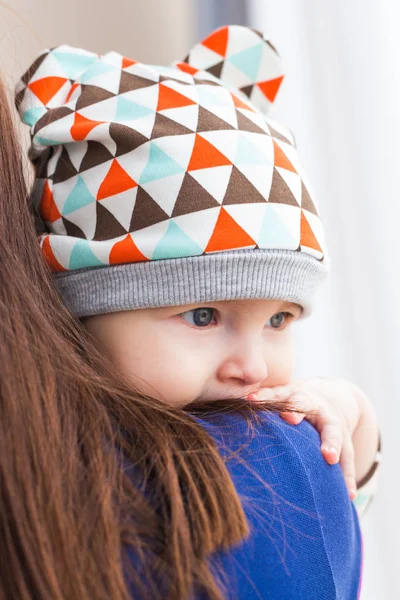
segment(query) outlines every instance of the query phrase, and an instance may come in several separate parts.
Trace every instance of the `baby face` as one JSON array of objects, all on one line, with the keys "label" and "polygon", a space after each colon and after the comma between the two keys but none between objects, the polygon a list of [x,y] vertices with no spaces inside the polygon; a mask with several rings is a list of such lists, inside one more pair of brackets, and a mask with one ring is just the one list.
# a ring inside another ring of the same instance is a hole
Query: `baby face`
[{"label": "baby face", "polygon": [[245,397],[259,388],[287,384],[292,376],[293,366],[293,346],[291,330],[291,322],[299,318],[302,308],[296,304],[268,299],[223,301],[162,308],[144,309],[92,316],[82,320],[84,324],[114,362],[119,370],[137,390],[157,398],[173,406],[182,407],[194,401]]}]

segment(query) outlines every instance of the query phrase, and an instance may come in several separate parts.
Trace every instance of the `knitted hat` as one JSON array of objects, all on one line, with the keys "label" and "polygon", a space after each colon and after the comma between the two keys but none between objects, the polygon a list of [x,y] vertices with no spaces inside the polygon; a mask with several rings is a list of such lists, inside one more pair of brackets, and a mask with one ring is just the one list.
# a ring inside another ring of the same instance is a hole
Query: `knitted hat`
[{"label": "knitted hat", "polygon": [[28,153],[37,170],[32,199],[44,225],[38,232],[40,245],[66,305],[78,317],[124,310],[246,298],[270,298],[294,302],[303,306],[303,318],[310,314],[315,290],[327,273],[327,261],[322,223],[300,166],[291,132],[265,116],[283,80],[281,61],[274,47],[258,32],[243,26],[221,27],[193,49],[185,60],[168,67],[142,64],[113,51],[102,55],[66,45],[43,51],[16,85],[16,104],[23,121],[31,126],[32,143]]}]

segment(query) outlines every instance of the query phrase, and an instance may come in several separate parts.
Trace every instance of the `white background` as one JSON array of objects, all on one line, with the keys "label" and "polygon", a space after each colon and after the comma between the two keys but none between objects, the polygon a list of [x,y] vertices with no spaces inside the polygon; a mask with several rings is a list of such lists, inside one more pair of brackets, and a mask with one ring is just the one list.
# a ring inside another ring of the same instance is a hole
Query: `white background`
[{"label": "white background", "polygon": [[331,264],[331,279],[322,287],[313,316],[296,326],[297,376],[332,375],[345,377],[360,386],[373,400],[382,429],[384,457],[378,495],[363,520],[365,555],[362,600],[392,600],[400,598],[399,567],[399,476],[397,444],[399,440],[400,409],[399,362],[400,309],[399,304],[400,280],[399,258],[400,192],[399,112],[400,106],[400,3],[395,0],[249,0],[250,24],[266,33],[281,54],[287,74],[270,115],[291,128],[295,134],[299,154],[313,189],[325,228]]}]

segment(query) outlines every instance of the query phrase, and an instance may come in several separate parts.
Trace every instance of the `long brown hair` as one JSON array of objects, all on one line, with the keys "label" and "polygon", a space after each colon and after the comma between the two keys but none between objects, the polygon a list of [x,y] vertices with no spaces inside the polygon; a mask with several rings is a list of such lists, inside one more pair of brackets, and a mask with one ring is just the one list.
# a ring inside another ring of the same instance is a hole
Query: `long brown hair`
[{"label": "long brown hair", "polygon": [[[124,600],[130,598],[188,599],[195,589],[205,591],[211,600],[223,599],[221,584],[207,561],[215,550],[230,548],[248,536],[248,526],[242,506],[226,467],[212,439],[190,414],[133,391],[102,355],[79,320],[72,316],[62,302],[39,248],[33,209],[24,177],[22,155],[4,87],[0,82],[0,489],[0,600],[77,600]],[[231,403],[218,402],[218,409],[233,407]],[[243,402],[234,406],[248,412]],[[132,589],[126,582],[132,577]]]}]

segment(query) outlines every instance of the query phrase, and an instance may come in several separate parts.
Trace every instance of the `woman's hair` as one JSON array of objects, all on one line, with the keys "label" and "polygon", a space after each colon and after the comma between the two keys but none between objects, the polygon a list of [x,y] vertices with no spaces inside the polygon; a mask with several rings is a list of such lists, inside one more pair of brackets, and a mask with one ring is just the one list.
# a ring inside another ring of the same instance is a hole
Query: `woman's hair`
[{"label": "woman's hair", "polygon": [[[40,252],[35,225],[35,210],[30,201],[23,169],[23,158],[4,85],[0,84],[0,494],[0,599],[81,600],[144,598],[188,599],[195,589],[204,591],[211,600],[223,599],[219,580],[207,562],[213,552],[233,546],[248,536],[248,523],[233,483],[213,440],[189,413],[135,392],[103,356],[82,324],[66,309],[52,281],[52,275]],[[231,403],[217,402],[214,408],[229,407]],[[246,403],[234,402],[247,415]],[[127,576],[133,577],[131,592]]]}]

